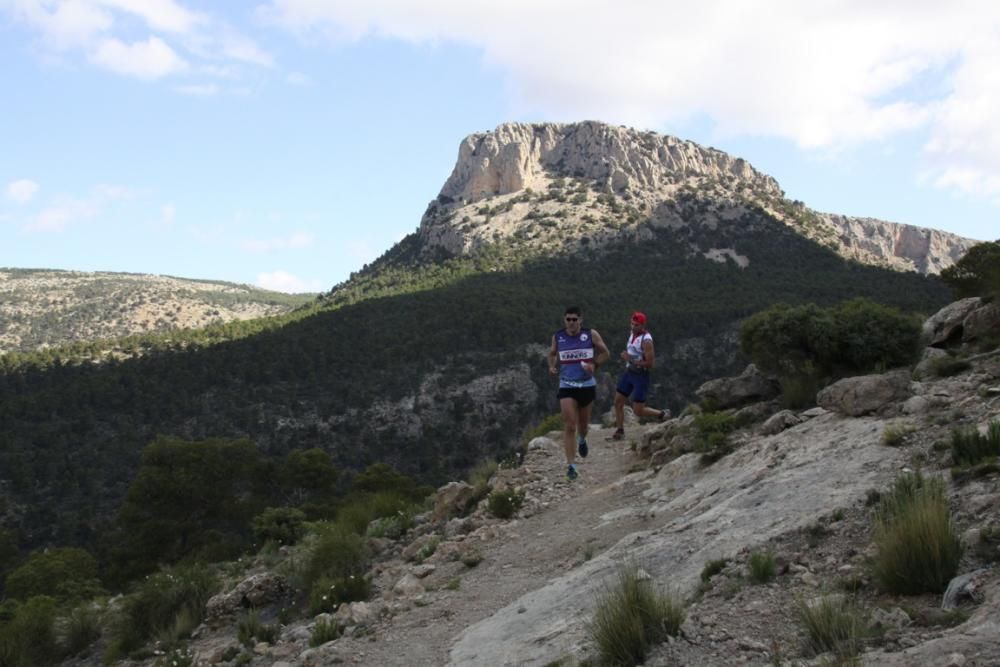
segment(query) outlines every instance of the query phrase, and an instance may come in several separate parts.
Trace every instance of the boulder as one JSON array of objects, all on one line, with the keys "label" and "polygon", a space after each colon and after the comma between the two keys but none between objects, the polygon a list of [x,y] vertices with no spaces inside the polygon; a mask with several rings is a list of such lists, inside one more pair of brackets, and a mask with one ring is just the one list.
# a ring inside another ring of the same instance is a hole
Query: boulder
[{"label": "boulder", "polygon": [[929,376],[937,359],[945,358],[949,356],[948,352],[940,348],[932,347],[925,348],[920,362],[915,366],[913,375],[918,378],[925,378]]},{"label": "boulder", "polygon": [[906,370],[897,370],[885,374],[860,376],[844,378],[821,390],[817,395],[817,402],[819,406],[831,411],[850,416],[858,416],[879,411],[891,403],[903,400],[908,397],[910,389],[910,372]]},{"label": "boulder", "polygon": [[783,410],[768,418],[761,427],[761,433],[765,435],[773,435],[798,424],[803,420],[790,410]]},{"label": "boulder", "polygon": [[962,322],[962,339],[964,343],[997,334],[1000,330],[1000,302],[994,301],[989,303],[983,304],[971,311]]},{"label": "boulder", "polygon": [[722,409],[740,406],[752,402],[771,399],[780,393],[780,387],[776,381],[762,374],[755,365],[751,364],[738,376],[711,380],[698,387],[695,394],[703,401],[708,400],[716,403],[718,408]]},{"label": "boulder", "polygon": [[242,581],[231,591],[218,594],[209,599],[206,605],[206,621],[212,621],[235,615],[242,610],[253,608],[257,609],[281,602],[287,596],[292,592],[291,587],[286,579],[280,575],[272,572],[265,572],[252,575]]},{"label": "boulder", "polygon": [[971,297],[950,303],[925,321],[922,328],[922,332],[928,346],[939,347],[945,347],[951,343],[959,342],[963,335],[963,321],[981,302],[980,297]]},{"label": "boulder", "polygon": [[464,513],[477,494],[474,487],[465,482],[458,481],[448,483],[439,489],[435,495],[433,515],[436,520],[444,520],[452,516]]},{"label": "boulder", "polygon": [[427,547],[428,549],[432,545],[440,541],[440,536],[433,534],[427,534],[419,537],[404,549],[401,555],[402,559],[407,562],[416,560],[421,551]]}]

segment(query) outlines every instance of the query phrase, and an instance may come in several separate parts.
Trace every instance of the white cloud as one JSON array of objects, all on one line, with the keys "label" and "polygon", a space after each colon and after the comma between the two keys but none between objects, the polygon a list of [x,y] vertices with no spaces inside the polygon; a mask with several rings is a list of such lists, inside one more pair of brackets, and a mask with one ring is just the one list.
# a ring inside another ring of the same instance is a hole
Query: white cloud
[{"label": "white cloud", "polygon": [[242,241],[241,247],[246,251],[256,253],[266,253],[281,250],[310,248],[314,243],[314,236],[310,234],[301,232],[297,232],[287,237],[268,239],[264,240],[250,239]]},{"label": "white cloud", "polygon": [[144,41],[127,44],[117,39],[108,39],[101,42],[90,58],[92,62],[117,73],[144,79],[155,79],[186,70],[188,65],[171,47],[158,37],[153,36]]},{"label": "white cloud", "polygon": [[192,84],[190,85],[183,85],[175,86],[174,90],[182,94],[196,96],[212,96],[218,94],[220,91],[219,87],[215,84]]},{"label": "white cloud", "polygon": [[320,35],[343,43],[371,37],[421,44],[454,42],[480,49],[484,63],[506,74],[516,112],[572,119],[592,118],[649,127],[708,117],[720,135],[766,135],[786,138],[806,149],[836,149],[861,142],[881,141],[917,128],[931,133],[927,156],[935,161],[940,183],[973,191],[996,191],[1000,161],[1000,4],[988,0],[863,2],[810,3],[799,0],[721,0],[699,3],[676,0],[634,0],[611,8],[600,0],[510,0],[504,3],[475,3],[457,0],[271,0],[256,12],[261,19],[299,34]]},{"label": "white cloud", "polygon": [[278,270],[271,272],[258,274],[255,285],[270,290],[290,293],[317,292],[323,289],[319,281],[315,280],[306,280],[282,270]]},{"label": "white cloud", "polygon": [[[45,47],[58,53],[81,51],[91,63],[125,76],[153,79],[191,69],[197,72],[231,70],[233,66],[274,67],[274,57],[250,38],[207,13],[188,9],[174,0],[0,0],[0,14],[5,13],[40,33]],[[135,39],[136,19],[151,32],[143,42]],[[171,35],[170,46],[163,37],[164,33]]]},{"label": "white cloud", "polygon": [[58,197],[36,215],[24,226],[24,231],[32,233],[59,233],[74,224],[95,218],[111,203],[131,196],[132,192],[127,187],[103,184],[96,186],[88,196],[82,198],[67,196]]},{"label": "white cloud", "polygon": [[166,226],[173,224],[176,214],[176,209],[175,205],[171,203],[172,204],[166,204],[161,207],[160,223]]},{"label": "white cloud", "polygon": [[95,217],[100,209],[98,205],[92,200],[86,199],[63,198],[43,210],[25,226],[25,231],[32,232],[60,232],[72,224]]},{"label": "white cloud", "polygon": [[289,84],[303,87],[312,85],[312,81],[311,78],[304,74],[299,72],[291,72],[286,76],[286,80]]},{"label": "white cloud", "polygon": [[21,204],[29,202],[35,195],[39,191],[40,187],[36,182],[28,179],[21,179],[8,183],[6,189],[6,195],[8,199],[16,203]]},{"label": "white cloud", "polygon": [[207,17],[201,13],[190,11],[171,0],[96,0],[98,4],[126,12],[141,17],[151,29],[180,33],[186,33],[191,31],[199,25],[208,22]]},{"label": "white cloud", "polygon": [[43,0],[0,0],[0,7],[16,18],[40,31],[44,40],[50,47],[60,51],[87,45],[98,35],[109,29],[113,24],[113,17],[111,13],[85,0],[54,2],[47,2]]}]

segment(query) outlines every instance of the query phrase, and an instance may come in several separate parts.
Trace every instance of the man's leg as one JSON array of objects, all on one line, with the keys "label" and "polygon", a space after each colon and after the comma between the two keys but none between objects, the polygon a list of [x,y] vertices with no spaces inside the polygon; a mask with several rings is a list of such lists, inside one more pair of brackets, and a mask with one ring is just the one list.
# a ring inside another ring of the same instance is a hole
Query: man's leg
[{"label": "man's leg", "polygon": [[561,414],[564,422],[563,437],[564,452],[566,457],[567,464],[571,465],[575,462],[576,450],[575,434],[579,418],[579,411],[576,399],[572,398],[561,398],[560,402]]},{"label": "man's leg", "polygon": [[614,402],[615,422],[616,430],[622,430],[624,423],[624,408],[626,401],[626,396],[619,392],[616,392]]},{"label": "man's leg", "polygon": [[577,432],[580,437],[586,438],[589,428],[590,419],[593,403],[589,403],[584,407],[578,409],[578,425]]},{"label": "man's leg", "polygon": [[669,411],[646,407],[645,403],[638,401],[633,401],[633,410],[637,417],[649,417],[659,419],[665,419],[665,415],[669,418]]}]

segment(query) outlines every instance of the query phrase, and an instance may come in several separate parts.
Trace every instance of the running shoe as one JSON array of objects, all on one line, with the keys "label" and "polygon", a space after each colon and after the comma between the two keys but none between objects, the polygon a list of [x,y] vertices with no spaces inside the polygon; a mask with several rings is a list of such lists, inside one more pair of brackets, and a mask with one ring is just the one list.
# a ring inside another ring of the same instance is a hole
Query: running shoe
[{"label": "running shoe", "polygon": [[588,444],[586,440],[583,436],[578,436],[578,453],[581,458],[586,458],[589,452]]},{"label": "running shoe", "polygon": [[619,441],[623,440],[625,435],[623,429],[617,429],[609,438],[610,440]]},{"label": "running shoe", "polygon": [[579,476],[575,464],[570,464],[567,469],[566,476],[569,481],[575,481]]},{"label": "running shoe", "polygon": [[663,422],[667,420],[671,417],[671,411],[668,409],[663,409],[665,410],[661,410],[661,413],[659,419],[660,422]]}]

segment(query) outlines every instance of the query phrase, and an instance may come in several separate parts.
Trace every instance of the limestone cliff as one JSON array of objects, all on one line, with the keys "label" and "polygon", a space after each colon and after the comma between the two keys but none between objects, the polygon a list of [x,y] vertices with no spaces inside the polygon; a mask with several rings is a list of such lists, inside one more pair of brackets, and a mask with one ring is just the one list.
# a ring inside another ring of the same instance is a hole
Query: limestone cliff
[{"label": "limestone cliff", "polygon": [[[690,230],[694,228],[736,230],[750,212],[762,212],[850,259],[900,270],[936,273],[954,263],[975,242],[953,234],[867,218],[855,218],[812,211],[802,203],[789,201],[774,178],[755,170],[746,160],[675,137],[589,121],[569,124],[506,123],[491,132],[473,134],[462,141],[454,170],[421,220],[419,236],[423,252],[462,255],[496,244],[512,250],[520,257],[598,247],[613,240],[647,240],[653,229]],[[692,252],[724,263],[728,256],[744,267],[751,260],[713,241],[689,241]]]}]

